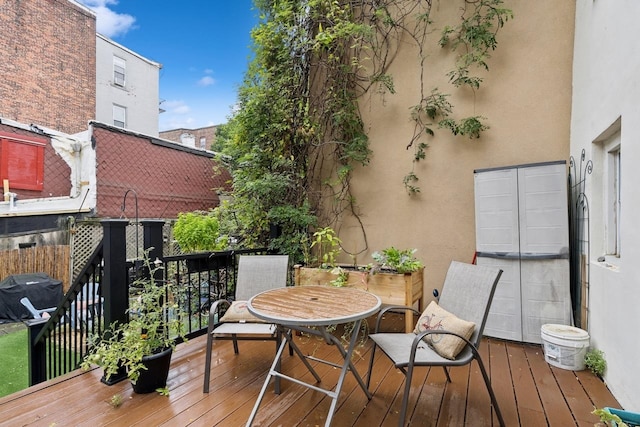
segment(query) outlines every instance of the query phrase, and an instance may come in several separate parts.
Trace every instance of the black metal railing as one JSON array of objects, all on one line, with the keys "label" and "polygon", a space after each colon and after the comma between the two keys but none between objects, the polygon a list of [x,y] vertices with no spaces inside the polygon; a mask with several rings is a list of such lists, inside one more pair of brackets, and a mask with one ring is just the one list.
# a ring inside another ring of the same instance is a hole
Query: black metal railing
[{"label": "black metal railing", "polygon": [[[268,253],[267,248],[209,252],[164,257],[164,280],[176,283],[178,291],[174,297],[178,299],[180,310],[183,316],[183,324],[186,330],[186,337],[191,338],[205,334],[208,326],[209,310],[215,301],[221,299],[234,300],[238,256],[244,254],[259,254]],[[219,318],[225,313],[217,313]]]},{"label": "black metal railing", "polygon": [[[90,349],[92,340],[102,335],[107,326],[113,322],[127,322],[129,302],[137,293],[135,281],[148,275],[149,271],[142,260],[126,260],[123,249],[126,245],[125,227],[128,221],[104,220],[104,237],[56,310],[49,319],[36,319],[28,321],[29,337],[30,386],[45,381],[79,368],[80,364]],[[162,221],[143,221],[145,254],[152,263],[158,257],[163,264],[163,280],[172,281],[177,284],[178,292],[171,297],[178,300],[186,337],[191,338],[205,334],[208,326],[209,308],[219,298],[234,300],[238,256],[242,254],[259,254],[268,252],[265,248],[191,254],[162,257]]]},{"label": "black metal railing", "polygon": [[100,243],[77,278],[73,283],[56,310],[48,319],[35,319],[27,321],[29,341],[29,379],[30,385],[61,375],[76,369],[87,353],[87,343],[91,334],[101,334],[104,328],[103,304],[100,289],[102,278],[103,245]]}]

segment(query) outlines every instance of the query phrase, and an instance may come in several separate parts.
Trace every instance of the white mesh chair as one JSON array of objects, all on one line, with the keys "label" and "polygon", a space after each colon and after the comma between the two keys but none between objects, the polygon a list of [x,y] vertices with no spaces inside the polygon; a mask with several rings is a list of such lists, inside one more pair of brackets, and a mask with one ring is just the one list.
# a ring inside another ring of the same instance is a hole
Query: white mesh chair
[{"label": "white mesh chair", "polygon": [[[383,316],[387,311],[401,309],[417,311],[409,307],[387,307],[379,313],[374,333],[369,336],[374,341],[366,383],[369,388],[375,352],[378,348],[406,375],[405,386],[399,422],[400,426],[404,426],[414,367],[427,366],[443,366],[448,382],[452,382],[446,367],[453,366],[463,366],[475,359],[478,363],[500,425],[504,426],[504,421],[500,411],[488,376],[478,350],[496,286],[502,273],[500,269],[480,266],[453,261],[449,267],[438,303],[439,307],[454,315],[458,319],[475,323],[475,328],[469,340],[448,330],[427,327],[425,331],[417,333],[378,333]],[[456,335],[465,341],[463,349],[453,360],[443,357],[422,339],[435,333],[434,338]]]},{"label": "white mesh chair", "polygon": [[[209,393],[212,348],[216,340],[224,339],[233,340],[234,352],[238,354],[238,340],[276,340],[276,351],[280,343],[281,338],[276,325],[262,322],[250,315],[246,310],[246,302],[253,296],[261,292],[271,289],[286,286],[288,271],[288,255],[248,255],[239,257],[237,278],[235,292],[236,300],[233,304],[225,300],[216,301],[210,309],[207,337],[207,343],[203,392]],[[218,312],[218,307],[228,306],[227,314],[219,322],[216,317]],[[279,385],[276,381],[276,393],[279,393]],[[229,315],[234,315],[228,321]]]}]

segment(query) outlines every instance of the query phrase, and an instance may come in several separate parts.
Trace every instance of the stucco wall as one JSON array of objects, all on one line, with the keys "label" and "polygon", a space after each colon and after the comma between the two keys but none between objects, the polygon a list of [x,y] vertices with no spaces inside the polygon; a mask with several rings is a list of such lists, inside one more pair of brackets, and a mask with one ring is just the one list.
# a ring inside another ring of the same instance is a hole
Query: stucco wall
[{"label": "stucco wall", "polygon": [[[141,133],[152,136],[158,136],[159,96],[159,76],[160,64],[149,60],[105,37],[98,34],[96,38],[96,120],[106,123],[113,124],[113,105],[116,104],[126,108],[126,128]],[[124,88],[113,84],[114,55],[126,61],[125,84]]]},{"label": "stucco wall", "polygon": [[[637,215],[640,200],[635,186],[640,180],[640,170],[634,166],[640,158],[640,101],[640,87],[637,83],[637,73],[640,68],[640,28],[637,24],[637,18],[640,14],[640,3],[630,0],[605,1],[577,0],[574,64],[574,79],[573,114],[571,126],[571,153],[577,160],[584,148],[587,160],[593,160],[593,173],[587,177],[586,190],[590,205],[591,268],[589,302],[589,330],[592,345],[604,352],[608,366],[604,380],[623,407],[633,411],[640,411],[640,371],[636,359],[640,351],[640,342],[637,338],[640,321],[636,314],[640,293],[640,266],[636,261],[640,255],[640,230]],[[622,157],[621,192],[622,205],[620,229],[622,246],[619,258],[608,258],[607,264],[596,260],[606,252],[604,242],[606,228],[604,211],[606,207],[603,186],[607,179],[606,155],[597,140],[616,128],[620,130],[620,148]]]},{"label": "stucco wall", "polygon": [[[425,294],[429,299],[433,288],[440,288],[451,260],[471,262],[475,254],[474,169],[556,160],[568,160],[574,13],[574,2],[507,0],[504,6],[512,9],[515,16],[498,35],[498,47],[489,62],[490,71],[483,74],[485,81],[476,94],[456,89],[448,83],[446,73],[453,68],[454,55],[437,47],[438,32],[431,34],[428,40],[434,47],[427,54],[425,69],[427,95],[433,86],[450,95],[458,117],[480,115],[487,118],[490,129],[478,140],[452,136],[443,130],[438,130],[435,138],[427,138],[427,159],[419,163],[415,171],[419,178],[420,194],[408,197],[401,180],[411,169],[412,151],[404,150],[414,130],[409,118],[409,108],[417,103],[419,65],[416,50],[409,45],[404,46],[389,71],[394,77],[397,94],[384,96],[384,106],[379,94],[370,94],[360,101],[374,154],[370,165],[356,171],[353,187],[368,239],[367,248],[357,222],[345,217],[339,226],[339,235],[349,252],[358,253],[357,263],[371,263],[370,252],[390,246],[419,249],[416,254],[425,264]],[[455,21],[460,11],[460,2],[439,2],[431,17],[438,29]]]}]

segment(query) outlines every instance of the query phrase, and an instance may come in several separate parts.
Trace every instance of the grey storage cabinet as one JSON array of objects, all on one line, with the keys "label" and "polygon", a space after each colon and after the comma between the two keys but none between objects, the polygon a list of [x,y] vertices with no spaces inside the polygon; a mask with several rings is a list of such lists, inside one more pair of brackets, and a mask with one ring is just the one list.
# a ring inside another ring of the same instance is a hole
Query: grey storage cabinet
[{"label": "grey storage cabinet", "polygon": [[541,343],[541,326],[546,323],[571,324],[571,313],[568,222],[567,182],[566,161],[522,165],[474,171],[477,264],[500,267],[504,271],[496,290],[485,329],[485,335],[493,337],[532,343]]}]

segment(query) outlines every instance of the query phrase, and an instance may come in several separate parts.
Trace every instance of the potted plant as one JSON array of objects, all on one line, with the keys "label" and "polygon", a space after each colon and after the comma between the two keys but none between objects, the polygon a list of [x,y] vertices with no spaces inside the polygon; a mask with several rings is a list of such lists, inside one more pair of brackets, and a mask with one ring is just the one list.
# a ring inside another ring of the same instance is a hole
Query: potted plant
[{"label": "potted plant", "polygon": [[[204,252],[208,252],[224,250],[228,247],[228,236],[221,236],[219,222],[215,211],[197,211],[180,213],[173,227],[173,235],[183,253]],[[215,267],[208,264],[208,258],[199,258],[187,259],[187,265],[190,271],[203,271]]]},{"label": "potted plant", "polygon": [[103,367],[106,381],[124,371],[132,383],[135,393],[149,393],[155,391],[166,393],[166,384],[171,357],[177,338],[184,339],[184,335],[179,304],[175,303],[177,290],[176,284],[158,279],[162,275],[163,266],[159,260],[151,264],[145,254],[145,263],[150,273],[147,277],[137,279],[133,284],[140,294],[131,299],[129,310],[129,323],[112,323],[100,336],[89,336],[89,352],[80,366],[86,370],[92,365]]},{"label": "potted plant", "polygon": [[[299,285],[317,285],[330,284],[336,286],[352,286],[362,288],[380,297],[384,304],[413,306],[417,302],[419,311],[423,308],[423,277],[424,267],[422,262],[415,258],[416,249],[409,249],[401,250],[391,247],[372,253],[373,263],[364,266],[354,265],[338,265],[334,262],[337,255],[335,254],[337,237],[323,229],[315,234],[314,244],[323,248],[320,259],[319,267],[307,267],[299,265],[294,266],[294,284]],[[414,327],[412,312],[407,312],[405,329],[411,332]],[[329,241],[326,236],[332,236]]]},{"label": "potted plant", "polygon": [[415,249],[411,249],[399,250],[394,247],[390,247],[378,252],[373,252],[372,257],[376,263],[372,272],[389,271],[403,274],[417,271],[424,266],[414,255],[417,250]]}]

